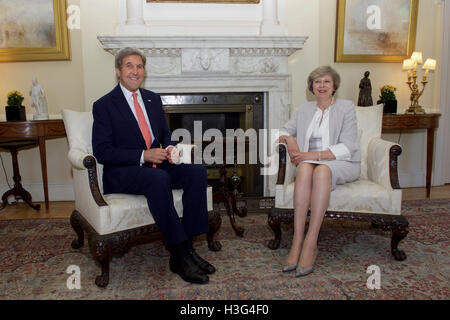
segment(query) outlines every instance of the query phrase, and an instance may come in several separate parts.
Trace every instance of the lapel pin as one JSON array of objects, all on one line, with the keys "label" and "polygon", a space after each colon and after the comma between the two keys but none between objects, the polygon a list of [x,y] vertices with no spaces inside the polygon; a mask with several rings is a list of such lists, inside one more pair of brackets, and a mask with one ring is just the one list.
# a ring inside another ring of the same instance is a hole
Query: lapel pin
[{"label": "lapel pin", "polygon": [[148,102],[151,102],[151,99],[148,99]]}]

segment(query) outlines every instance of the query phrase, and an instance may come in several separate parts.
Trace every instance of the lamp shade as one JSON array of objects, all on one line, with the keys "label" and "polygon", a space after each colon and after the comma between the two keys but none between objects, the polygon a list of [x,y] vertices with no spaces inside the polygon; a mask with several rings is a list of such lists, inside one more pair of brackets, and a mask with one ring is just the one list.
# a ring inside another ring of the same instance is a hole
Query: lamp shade
[{"label": "lamp shade", "polygon": [[412,56],[411,57],[412,60],[419,65],[423,63],[423,61],[422,52],[413,52]]},{"label": "lamp shade", "polygon": [[431,70],[435,70],[436,68],[436,60],[434,59],[428,58],[422,68],[422,69]]},{"label": "lamp shade", "polygon": [[410,70],[414,68],[415,64],[415,62],[411,59],[405,59],[403,62],[403,70]]}]

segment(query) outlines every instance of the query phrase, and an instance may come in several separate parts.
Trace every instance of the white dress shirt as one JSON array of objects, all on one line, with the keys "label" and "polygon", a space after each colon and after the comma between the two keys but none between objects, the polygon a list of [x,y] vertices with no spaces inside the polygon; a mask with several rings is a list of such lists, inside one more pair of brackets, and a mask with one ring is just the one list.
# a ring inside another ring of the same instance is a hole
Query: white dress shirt
[{"label": "white dress shirt", "polygon": [[[133,93],[127,89],[120,83],[120,87],[131,110],[137,122],[138,122],[138,119],[136,111],[134,104]],[[137,98],[138,102],[142,109],[142,111],[145,117],[145,119],[149,127],[152,140],[153,142],[154,140],[154,136],[150,122],[146,111],[144,102],[141,95],[140,90],[137,90],[135,93],[137,94]],[[141,166],[145,161],[144,160],[144,153],[144,149],[141,155],[140,162]]]}]

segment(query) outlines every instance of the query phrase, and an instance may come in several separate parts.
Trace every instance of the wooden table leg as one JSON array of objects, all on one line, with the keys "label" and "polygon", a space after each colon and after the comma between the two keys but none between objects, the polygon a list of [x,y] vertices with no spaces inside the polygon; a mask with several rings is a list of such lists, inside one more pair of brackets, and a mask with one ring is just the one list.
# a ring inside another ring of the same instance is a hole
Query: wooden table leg
[{"label": "wooden table leg", "polygon": [[39,144],[40,154],[41,166],[43,182],[44,192],[45,203],[46,209],[49,209],[49,205],[48,186],[47,172],[46,155],[46,148],[45,141],[44,137],[39,137]]},{"label": "wooden table leg", "polygon": [[434,128],[428,128],[427,131],[427,153],[426,174],[426,195],[428,199],[430,197],[431,189],[431,184],[432,168],[433,162],[434,140]]},{"label": "wooden table leg", "polygon": [[12,189],[4,193],[2,197],[2,203],[0,207],[0,210],[4,208],[8,203],[8,197],[12,195],[22,198],[22,200],[35,210],[40,210],[40,204],[35,204],[32,202],[32,198],[30,193],[24,189],[21,183],[21,178],[19,169],[18,158],[18,150],[20,146],[12,146],[7,148],[11,153],[13,164],[13,177],[14,185]]}]

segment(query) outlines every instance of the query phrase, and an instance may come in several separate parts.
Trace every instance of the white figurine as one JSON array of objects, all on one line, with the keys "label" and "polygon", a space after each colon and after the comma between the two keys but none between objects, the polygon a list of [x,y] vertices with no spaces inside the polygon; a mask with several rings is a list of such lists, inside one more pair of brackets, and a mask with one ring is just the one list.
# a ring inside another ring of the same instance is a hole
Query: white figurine
[{"label": "white figurine", "polygon": [[42,87],[38,84],[37,80],[34,76],[32,79],[32,83],[33,85],[29,93],[31,96],[32,101],[32,105],[36,110],[37,114],[33,115],[33,119],[36,120],[45,120],[49,119],[49,117],[47,109],[47,103],[45,93]]}]

